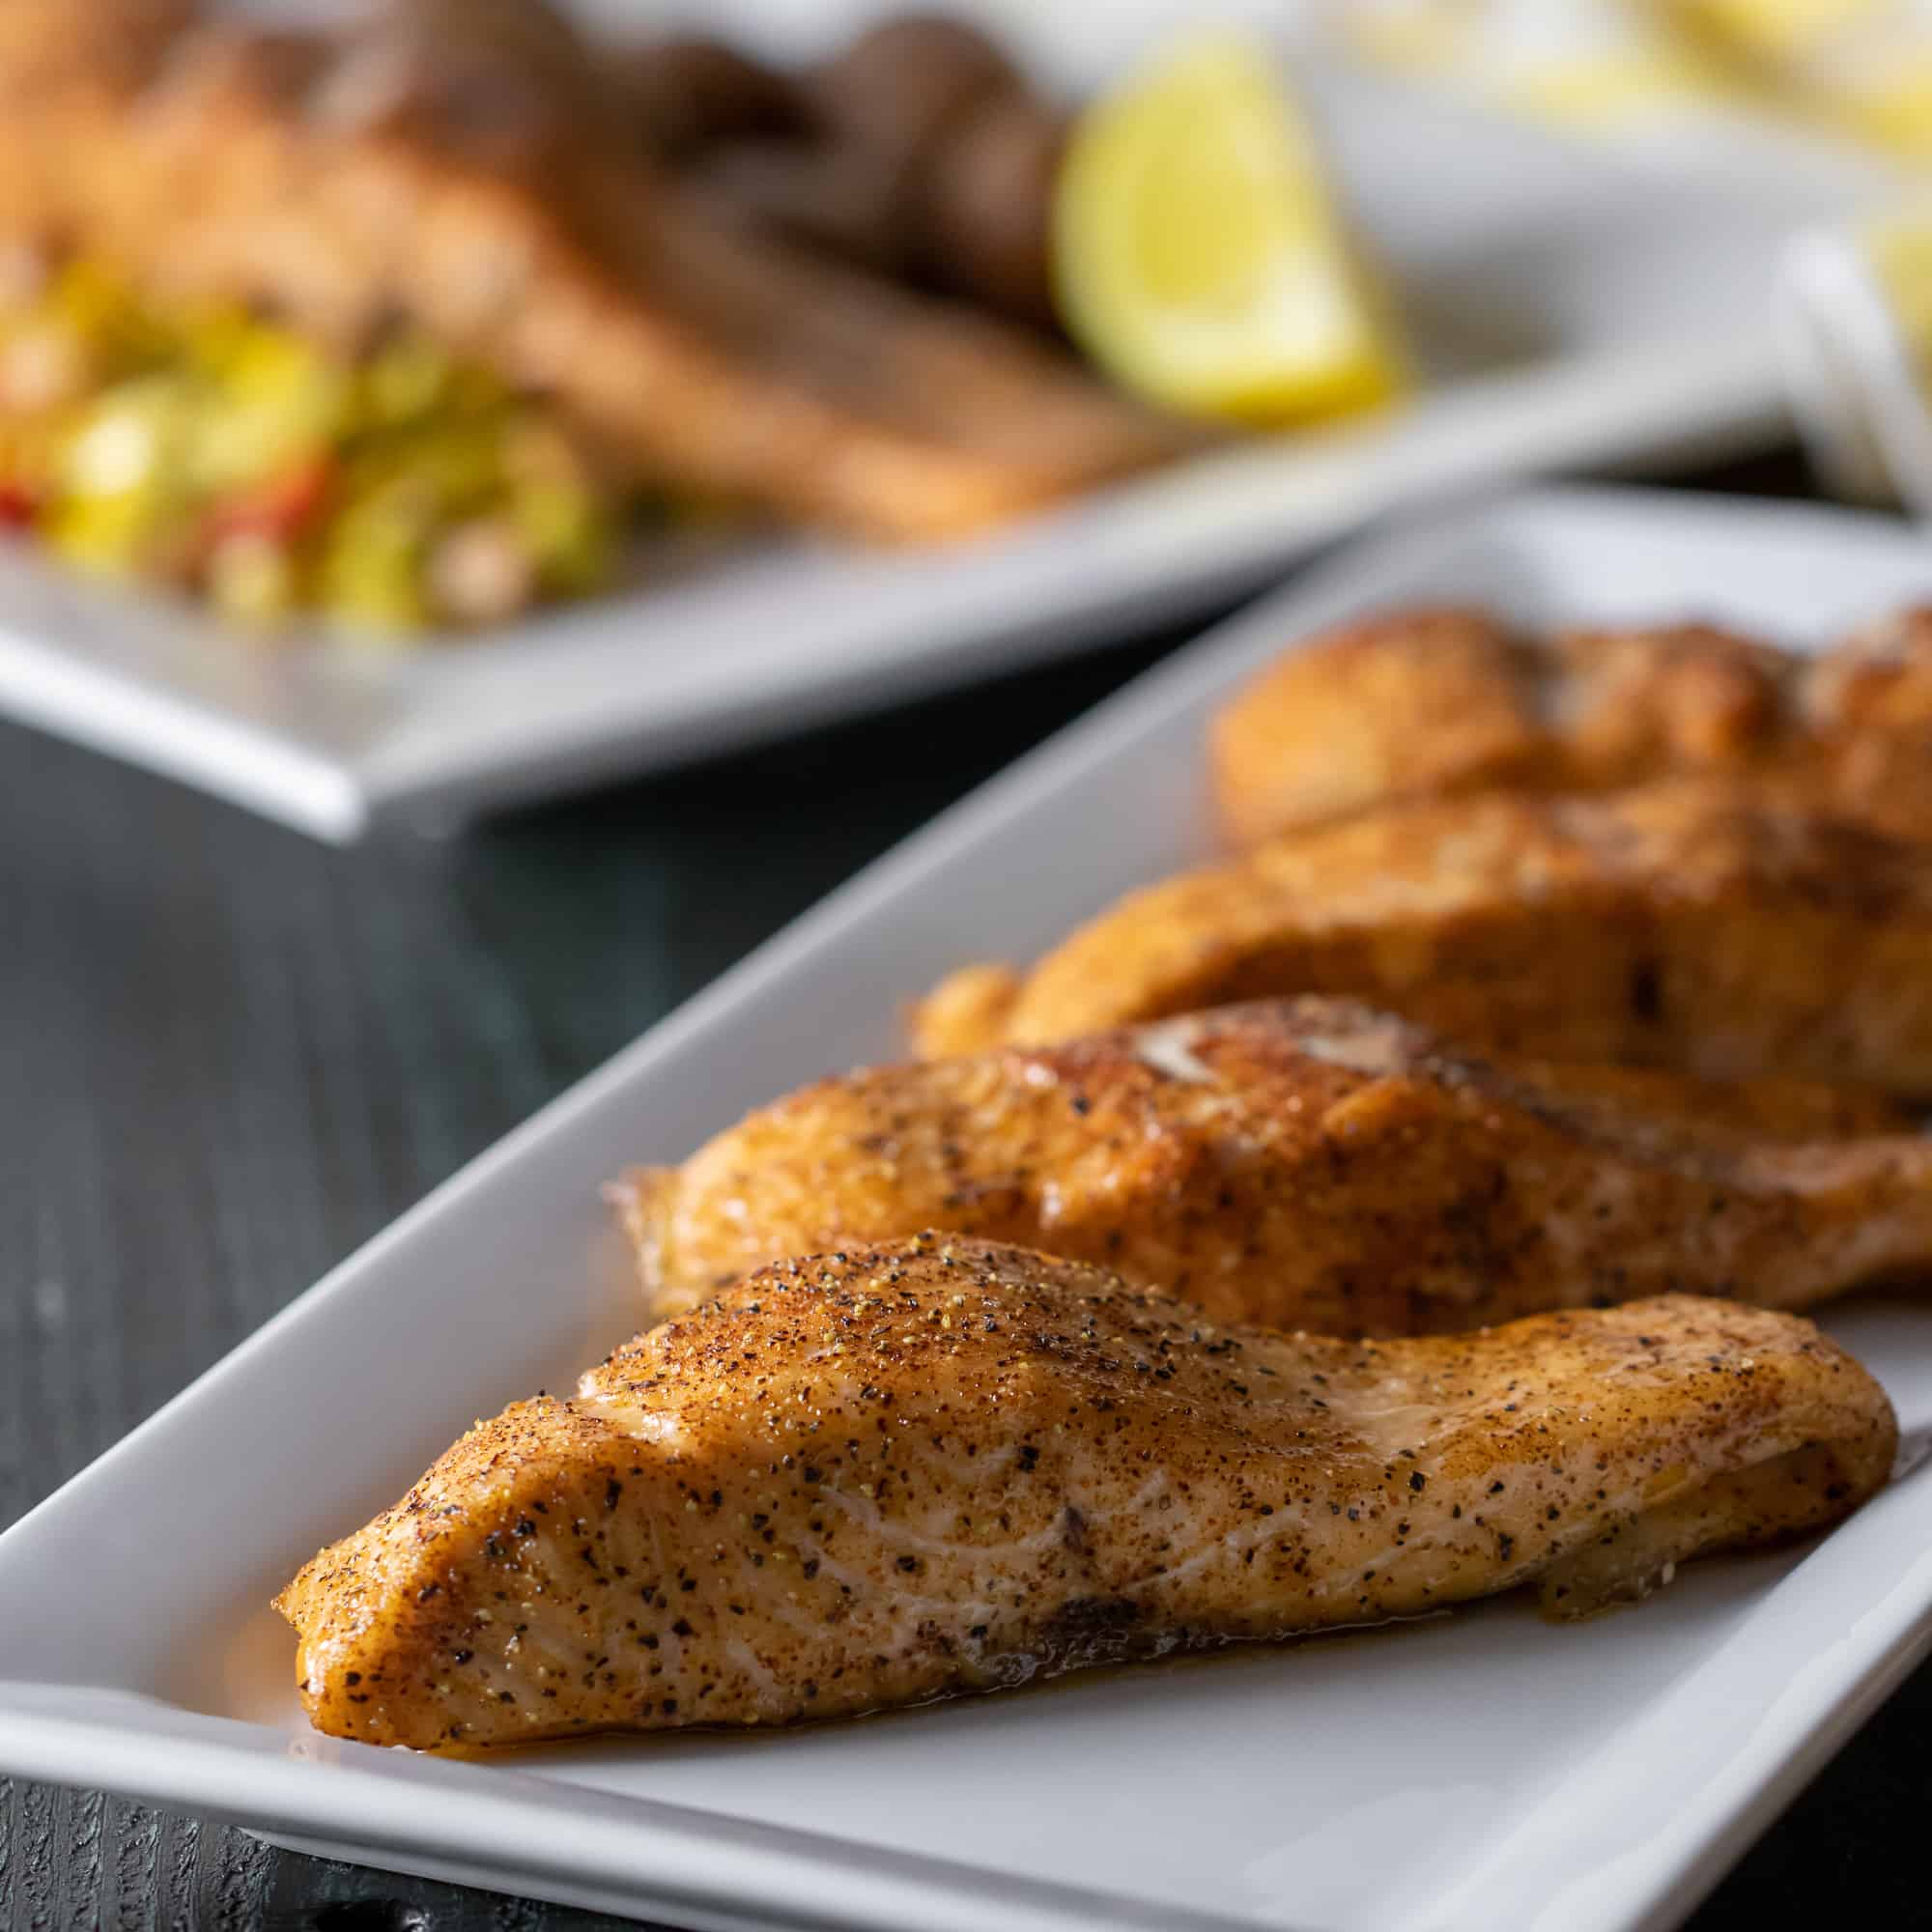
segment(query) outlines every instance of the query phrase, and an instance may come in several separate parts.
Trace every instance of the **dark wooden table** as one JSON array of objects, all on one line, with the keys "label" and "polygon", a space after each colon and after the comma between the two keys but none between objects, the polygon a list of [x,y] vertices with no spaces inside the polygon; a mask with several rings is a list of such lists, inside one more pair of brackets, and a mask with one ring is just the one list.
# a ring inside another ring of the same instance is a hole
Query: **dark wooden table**
[{"label": "dark wooden table", "polygon": [[[393,835],[337,853],[180,788],[14,727],[0,725],[0,1526],[40,1500],[408,1205],[880,851],[1182,639],[1170,637],[712,766],[519,815],[440,845]],[[614,1921],[266,1850],[236,1831],[101,1796],[0,1781],[0,1921],[15,1930],[77,1926],[362,1928],[581,1927]],[[1747,1857],[1693,1921],[1700,1932],[1836,1919],[1851,1887],[1875,1926],[1932,1923],[1911,1845],[1923,1821],[1932,1667],[1896,1695]],[[1721,487],[1799,495],[1804,475],[1787,459],[1698,479]]]}]

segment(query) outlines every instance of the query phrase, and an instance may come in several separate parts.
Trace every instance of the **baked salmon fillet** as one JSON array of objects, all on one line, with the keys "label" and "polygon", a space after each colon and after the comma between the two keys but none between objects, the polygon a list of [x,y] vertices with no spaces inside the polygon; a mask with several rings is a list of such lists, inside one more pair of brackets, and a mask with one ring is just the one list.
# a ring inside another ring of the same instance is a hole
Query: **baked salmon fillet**
[{"label": "baked salmon fillet", "polygon": [[1486,794],[1392,804],[1331,825],[1281,836],[1236,858],[1134,892],[1075,932],[1023,977],[1004,967],[970,967],[947,980],[914,1013],[914,1044],[924,1057],[1047,1042],[1228,1003],[1309,992],[1355,995],[1474,1044],[1552,1059],[1657,1065],[1718,1079],[1774,1075],[1874,1085],[1906,1096],[1932,1094],[1932,850],[1755,800],[1719,782],[1686,782],[1594,798]]},{"label": "baked salmon fillet", "polygon": [[382,0],[341,34],[269,27],[149,0],[107,0],[110,33],[74,0],[6,0],[0,54],[0,234],[76,250],[131,275],[153,292],[253,300],[319,337],[356,342],[400,317],[519,388],[545,392],[638,475],[868,537],[913,540],[973,531],[1200,443],[1201,438],[1114,393],[1045,339],[963,307],[922,297],[715,218],[651,169],[609,68],[540,0]]},{"label": "baked salmon fillet", "polygon": [[1239,844],[1353,813],[1392,799],[1506,787],[1542,793],[1608,791],[1686,775],[1727,776],[1766,794],[1911,839],[1932,838],[1932,610],[1904,611],[1815,656],[1800,655],[1702,625],[1525,636],[1480,610],[1418,609],[1380,615],[1311,640],[1265,668],[1216,715],[1208,737],[1214,792],[1223,825]]},{"label": "baked salmon fillet", "polygon": [[[1222,1009],[1049,1047],[862,1070],[816,1084],[755,1112],[675,1168],[633,1170],[611,1190],[632,1238],[652,1313],[683,1312],[759,1264],[853,1240],[884,1240],[934,1225],[1109,1265],[1132,1285],[1168,1291],[1216,1319],[1349,1336],[1450,1332],[1556,1307],[1631,1300],[1669,1291],[1720,1294],[1773,1308],[1804,1308],[1872,1281],[1932,1272],[1932,1146],[1890,1108],[1784,1082],[1717,1089],[1663,1073],[1495,1065],[1411,1025],[1343,1001],[1313,999]],[[1861,1138],[1830,1138],[1858,1122]]]},{"label": "baked salmon fillet", "polygon": [[1860,1365],[1800,1318],[1686,1297],[1537,1318],[1470,1337],[1362,1344],[1208,1324],[1185,1306],[1135,1293],[1106,1272],[1016,1248],[930,1236],[776,1265],[617,1350],[568,1398],[537,1397],[471,1429],[395,1507],[309,1563],[277,1600],[299,1635],[296,1679],[312,1722],[340,1738],[429,1748],[514,1744],[598,1730],[766,1724],[909,1704],[1101,1662],[1412,1615],[1527,1585],[1561,1615],[1640,1596],[1691,1556],[1776,1541],[1839,1520],[1884,1482],[1895,1446],[1888,1398]]}]

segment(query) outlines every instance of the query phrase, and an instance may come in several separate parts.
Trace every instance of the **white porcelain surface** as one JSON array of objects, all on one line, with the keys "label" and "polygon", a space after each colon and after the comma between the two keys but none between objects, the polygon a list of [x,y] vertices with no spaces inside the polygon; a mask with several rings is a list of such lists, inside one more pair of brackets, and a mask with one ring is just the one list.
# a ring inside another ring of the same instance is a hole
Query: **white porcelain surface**
[{"label": "white porcelain surface", "polygon": [[[1207,849],[1198,740],[1206,713],[1246,668],[1311,626],[1397,599],[1483,597],[1532,622],[1708,613],[1804,644],[1892,603],[1932,593],[1932,553],[1898,524],[1841,513],[1627,492],[1548,492],[1358,548],[1133,687],[880,863],[413,1210],[0,1541],[0,1771],[113,1787],[378,1863],[714,1927],[862,1925],[881,1932],[1151,1924],[1366,1932],[1597,1931],[1668,1926],[1924,1647],[1932,1597],[1932,1472],[1910,1473],[1831,1539],[1788,1553],[1695,1566],[1643,1609],[1559,1630],[1514,1602],[1410,1627],[1068,1680],[1039,1690],[787,1734],[602,1742],[467,1765],[327,1741],[306,1731],[290,1690],[293,1641],[266,1601],[303,1557],[397,1495],[469,1420],[540,1385],[557,1386],[633,1326],[632,1293],[597,1184],[628,1161],[676,1158],[753,1103],[847,1062],[892,1054],[898,1003],[964,955],[1027,954],[1118,891]],[[1831,1318],[1888,1384],[1911,1440],[1932,1440],[1932,1312],[1873,1300]]]},{"label": "white porcelain surface", "polygon": [[[1397,288],[1433,384],[1410,410],[1332,431],[1262,440],[1094,497],[1012,531],[950,551],[871,554],[794,543],[689,560],[659,582],[516,627],[478,643],[405,656],[307,647],[267,652],[177,608],[65,581],[14,545],[0,546],[0,710],[189,781],[327,838],[351,839],[383,811],[450,823],[493,803],[737,746],[1169,620],[1260,584],[1286,560],[1383,512],[1512,475],[1703,460],[1776,439],[1784,424],[1770,302],[1779,241],[1795,223],[1838,213],[1870,189],[1864,170],[1796,159],[1669,183],[1608,153],[1486,120],[1466,109],[1297,57],[1295,71],[1333,149],[1347,204]],[[739,25],[795,42],[799,7],[766,20],[741,4]],[[1064,68],[1070,47],[1041,13],[1034,52]],[[1151,30],[1140,15],[1115,23],[1121,45]],[[837,22],[813,0],[820,40]]]}]

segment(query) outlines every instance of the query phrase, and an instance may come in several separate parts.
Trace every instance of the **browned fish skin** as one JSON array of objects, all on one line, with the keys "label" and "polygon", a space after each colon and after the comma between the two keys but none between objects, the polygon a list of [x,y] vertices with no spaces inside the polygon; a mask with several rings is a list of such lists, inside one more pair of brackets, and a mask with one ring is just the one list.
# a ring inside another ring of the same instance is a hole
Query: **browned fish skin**
[{"label": "browned fish skin", "polygon": [[10,0],[0,11],[0,78],[15,106],[25,107],[48,94],[112,96],[144,83],[199,12],[194,0],[89,0],[82,6],[68,0]]},{"label": "browned fish skin", "polygon": [[1310,992],[1351,994],[1484,1047],[1566,1061],[1662,1065],[1716,1079],[1775,1075],[1872,1085],[1906,1096],[1932,1094],[1932,850],[1751,800],[1721,784],[1688,782],[1592,799],[1490,794],[1398,804],[1267,842],[1237,858],[1134,892],[1074,933],[1024,977],[982,966],[942,985],[914,1017],[915,1045],[923,1056],[979,1051],[999,1043],[1037,1044],[1233,1002]]},{"label": "browned fish skin", "polygon": [[1725,776],[1779,797],[1906,838],[1932,838],[1932,611],[1907,611],[1812,659],[1700,625],[1526,638],[1481,611],[1422,609],[1386,613],[1315,639],[1270,665],[1218,714],[1209,738],[1215,790],[1224,826],[1242,844],[1401,799],[1500,787],[1545,793],[1607,791],[1690,774]]},{"label": "browned fish skin", "polygon": [[[1131,1284],[1170,1292],[1216,1319],[1341,1335],[1448,1332],[1541,1311],[1688,1291],[1801,1309],[1873,1280],[1932,1271],[1932,1142],[1905,1131],[1903,1113],[1785,1082],[1718,1090],[1664,1073],[1491,1065],[1420,1029],[1347,1002],[1312,999],[1232,1009],[1052,1047],[868,1069],[818,1083],[754,1113],[674,1169],[637,1170],[613,1190],[634,1241],[652,1313],[680,1313],[762,1263],[852,1240],[887,1240],[934,1224],[1110,1266]],[[1789,1145],[1783,1131],[1830,1136],[1849,1120],[1885,1122],[1875,1137]]]},{"label": "browned fish skin", "polygon": [[1634,1112],[1666,1125],[1672,1122],[1735,1135],[1753,1143],[1840,1141],[1859,1137],[1918,1135],[1923,1114],[1876,1089],[1764,1076],[1740,1080],[1710,1080],[1652,1067],[1557,1062],[1504,1055],[1494,1063],[1506,1076],[1530,1088],[1547,1088],[1563,1105],[1579,1110],[1596,1105]]},{"label": "browned fish skin", "polygon": [[943,1236],[780,1265],[616,1351],[571,1399],[520,1403],[461,1439],[399,1504],[307,1565],[278,1601],[300,1635],[297,1679],[313,1722],[342,1737],[428,1747],[516,1743],[595,1729],[784,1722],[1002,1687],[1046,1670],[1421,1612],[1533,1582],[1560,1613],[1635,1595],[1690,1555],[1776,1539],[1842,1517],[1883,1482],[1896,1442],[1889,1404],[1859,1365],[1801,1319],[1684,1297],[1537,1319],[1472,1337],[1365,1345],[1204,1325],[1192,1310],[1131,1293],[1104,1271]]},{"label": "browned fish skin", "polygon": [[[518,384],[546,390],[641,473],[866,535],[913,539],[973,530],[1171,455],[1200,439],[1139,409],[1027,332],[710,221],[650,170],[595,59],[539,0],[389,0],[358,30],[327,37],[216,19],[170,38],[132,70],[98,54],[99,85],[37,91],[27,84],[55,57],[79,62],[103,42],[54,30],[77,0],[5,0],[11,24],[0,39],[0,235],[54,240],[101,257],[161,290],[261,299],[316,334],[354,341],[401,315]],[[137,18],[164,18],[157,1],[113,0]]]}]

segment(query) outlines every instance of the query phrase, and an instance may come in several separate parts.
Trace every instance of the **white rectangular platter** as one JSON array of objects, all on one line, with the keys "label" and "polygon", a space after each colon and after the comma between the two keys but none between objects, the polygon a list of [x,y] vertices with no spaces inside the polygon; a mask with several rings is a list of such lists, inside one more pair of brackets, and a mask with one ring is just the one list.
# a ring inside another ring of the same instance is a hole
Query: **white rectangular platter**
[{"label": "white rectangular platter", "polygon": [[[1120,890],[1208,850],[1198,741],[1208,711],[1249,668],[1311,628],[1397,600],[1483,598],[1527,621],[1644,619],[1700,612],[1806,645],[1875,611],[1932,592],[1932,554],[1903,526],[1844,513],[1611,491],[1545,492],[1360,546],[1125,692],[880,863],[411,1212],[0,1541],[0,1772],[98,1785],[238,1820],[281,1841],[393,1867],[711,1928],[855,1926],[881,1932],[1052,1931],[1136,1924],[1338,1932],[1652,1932],[1671,1925],[1925,1648],[1932,1606],[1932,1470],[1910,1471],[1830,1539],[1777,1554],[1693,1565],[1648,1605],[1579,1627],[1549,1627],[1516,1601],[1397,1629],[1070,1679],[1043,1690],[782,1734],[595,1742],[463,1764],[326,1740],[307,1731],[291,1693],[293,1640],[266,1604],[298,1561],[396,1496],[469,1420],[543,1384],[555,1388],[636,1324],[632,1287],[596,1190],[626,1162],[675,1159],[755,1102],[839,1065],[895,1052],[898,1003],[963,956],[1028,955]],[[1875,1300],[1835,1311],[1829,1324],[1883,1377],[1913,1445],[1932,1432],[1932,1311]]]},{"label": "white rectangular platter", "polygon": [[[1300,554],[1391,509],[1509,476],[1704,461],[1777,440],[1785,420],[1769,301],[1779,246],[1793,226],[1871,191],[1862,168],[1766,157],[1749,171],[1669,180],[1598,150],[1495,122],[1430,96],[1298,57],[1291,63],[1332,149],[1346,204],[1392,281],[1428,382],[1412,407],[1331,431],[1266,438],[1098,494],[1004,533],[955,548],[886,554],[779,541],[685,558],[618,593],[469,642],[406,654],[301,642],[268,650],[175,605],[70,582],[14,545],[0,545],[0,711],[185,780],[327,839],[349,840],[384,813],[447,827],[496,804],[692,758],[994,673],[1230,602]],[[778,38],[794,54],[839,24],[828,16]]]}]

